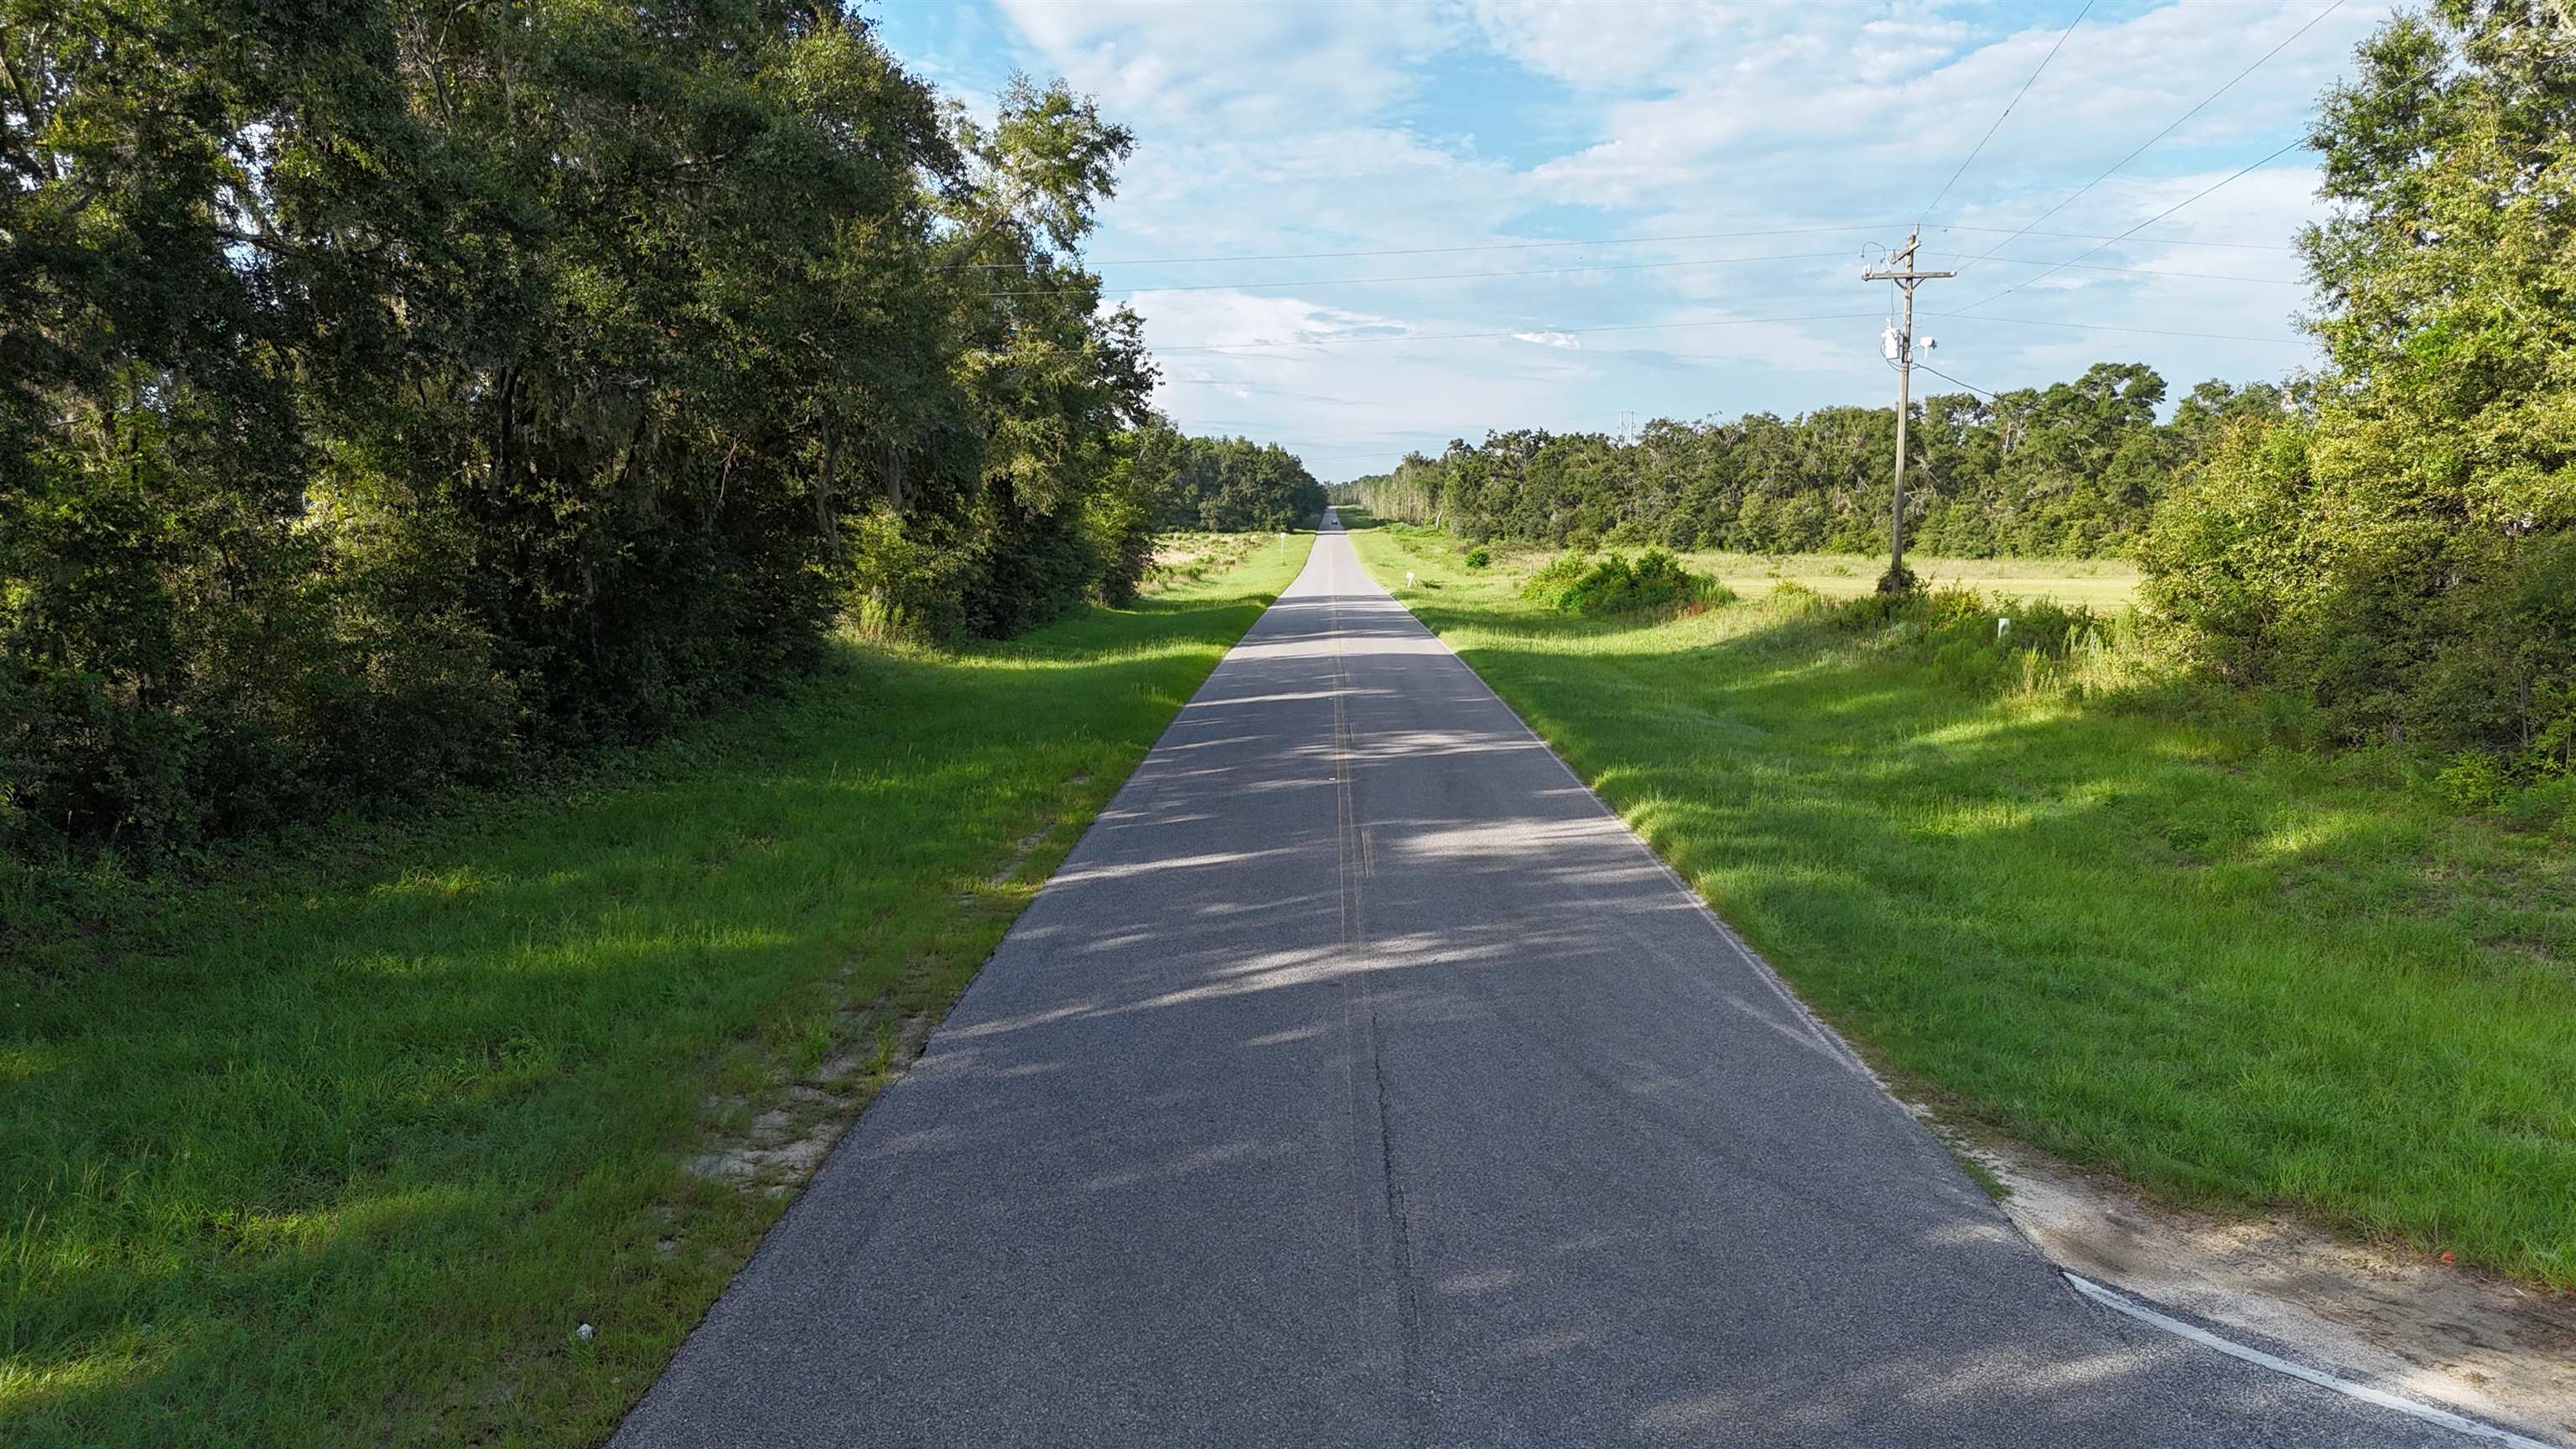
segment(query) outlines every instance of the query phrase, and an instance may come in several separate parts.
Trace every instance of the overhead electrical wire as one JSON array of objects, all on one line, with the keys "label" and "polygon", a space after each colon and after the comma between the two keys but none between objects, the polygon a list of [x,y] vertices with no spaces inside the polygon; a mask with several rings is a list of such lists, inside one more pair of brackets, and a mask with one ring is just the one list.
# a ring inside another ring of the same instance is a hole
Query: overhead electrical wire
[{"label": "overhead electrical wire", "polygon": [[1864,311],[1784,317],[1717,319],[1701,321],[1574,328],[1533,325],[1498,331],[1464,333],[1420,334],[1324,339],[1301,342],[1253,342],[1158,346],[1155,352],[1230,352],[1349,345],[1583,335],[1706,326],[1752,325],[1767,322],[1796,322],[1864,318],[1872,314]]},{"label": "overhead electrical wire", "polygon": [[2030,225],[2014,232],[1983,255],[1961,265],[1963,269],[1990,258],[2041,222],[2056,214],[2133,161],[2342,7],[2347,0],[2332,0],[2331,4],[2215,90],[2101,173],[2033,219]]},{"label": "overhead electrical wire", "polygon": [[[1944,222],[1933,230],[2001,236],[2003,240],[1961,264],[1963,269],[1993,260],[2015,241],[2027,236],[2090,240],[2097,244],[2074,257],[2053,264],[2030,258],[2000,258],[2006,265],[2039,266],[2043,270],[1956,312],[1924,312],[1923,317],[2077,331],[2298,346],[2302,339],[2133,327],[1984,314],[1977,311],[2035,281],[2068,269],[2253,284],[2302,286],[2299,280],[2090,264],[2084,260],[2125,241],[2252,250],[2291,251],[2279,245],[2141,237],[2139,233],[2296,148],[2295,140],[2117,235],[2041,231],[2038,226],[2118,172],[2341,8],[2347,0],[2333,0],[2324,10],[2096,177],[2017,229]],[[1525,326],[1506,330],[1182,345],[1159,348],[1158,352],[1242,355],[1386,343],[1519,339],[1543,344],[1559,338],[1649,331],[1866,319],[1864,311],[1582,327]],[[1837,258],[1842,252],[1807,252],[1368,277],[1202,283],[1120,288],[1121,297],[1190,292],[1370,285],[1668,269]],[[1100,261],[1091,266],[1127,266],[1431,255],[1662,243],[1764,236],[1815,235],[1880,229],[1874,224],[1585,239],[1558,239],[1472,245]],[[1955,187],[2098,1],[2088,0],[1923,211],[1924,219]],[[1313,466],[1408,456],[1419,449],[1401,447],[1300,459]],[[1998,394],[1919,361],[1922,371],[1991,402]],[[1162,383],[1272,390],[1234,379],[1163,379]],[[1049,295],[1091,288],[996,290],[990,296]]]},{"label": "overhead electrical wire", "polygon": [[2119,237],[2100,243],[2075,257],[2049,267],[2037,275],[2013,284],[1961,310],[1973,311],[2058,271],[2072,266],[2188,206],[2267,164],[2284,154],[2305,144],[2305,137],[2288,142],[2267,155],[2140,223]]},{"label": "overhead electrical wire", "polygon": [[[1648,270],[1788,260],[1841,259],[1852,255],[1846,251],[1835,251],[1587,265],[1556,268],[1513,269],[1374,277],[1207,283],[1181,285],[1119,288],[1120,298],[1163,293],[1357,285],[1383,283],[1519,277],[1614,271]],[[1039,296],[1081,292],[1086,288],[997,290],[983,295],[992,297]]]},{"label": "overhead electrical wire", "polygon": [[[1464,340],[1539,339],[1613,333],[1839,320],[1865,320],[1875,312],[1834,313],[1718,319],[1592,327],[1526,326],[1502,331],[1331,338],[1289,342],[1253,341],[1156,347],[1156,353],[1203,352],[1226,354],[1381,344]],[[1951,312],[1925,312],[1921,316],[2091,331],[2305,346],[2299,339],[2142,328]]]},{"label": "overhead electrical wire", "polygon": [[[1141,296],[1208,291],[1235,291],[1527,277],[1681,268],[1781,261],[1843,259],[1850,254],[1836,251],[1588,265],[1557,268],[1514,269],[1370,277],[1209,283],[1119,289],[1116,295],[1103,295],[1102,301],[1122,301]],[[2300,280],[2093,264],[2079,269],[2129,274],[2287,286],[2305,285]],[[1002,290],[983,294],[995,298],[1079,294],[1088,288]],[[2001,258],[2006,265],[2050,266],[2043,258]],[[1930,256],[1967,255],[1963,253],[1926,253]]]},{"label": "overhead electrical wire", "polygon": [[1929,214],[1946,196],[2010,115],[2089,12],[2096,0],[2087,0],[2083,7],[2058,38],[1977,143],[1950,176],[1941,189],[1921,211],[1921,220],[1928,220]]},{"label": "overhead electrical wire", "polygon": [[[2230,274],[2213,274],[2155,268],[2123,267],[2075,262],[2052,264],[2038,258],[1999,258],[2003,264],[2046,267],[2054,265],[2059,267],[2124,274],[2282,286],[2302,287],[2308,284],[2300,279],[2259,277]],[[1929,257],[1956,255],[1947,253],[1929,253]]]},{"label": "overhead electrical wire", "polygon": [[[1468,252],[1635,244],[1884,230],[1888,223],[1860,224],[1638,236],[1598,239],[1548,239],[1452,246],[1154,258],[1101,259],[1086,261],[1090,266],[1148,266],[1222,262],[1296,260],[1444,254]],[[1016,269],[1020,263],[973,263],[952,265],[949,270]]]},{"label": "overhead electrical wire", "polygon": [[1923,371],[1928,372],[1972,393],[1990,400],[1997,395],[1992,391],[1969,384],[1925,363],[1918,360],[1913,365]]},{"label": "overhead electrical wire", "polygon": [[2209,340],[2220,340],[2286,346],[2305,346],[2310,345],[2302,339],[2258,336],[2247,334],[2217,334],[2192,331],[2146,328],[1957,312],[1926,312],[1917,315],[1925,317],[1974,322],[1994,322],[2092,332],[2105,332]]},{"label": "overhead electrical wire", "polygon": [[[1959,231],[1995,234],[2025,235],[2063,239],[2100,240],[2120,240],[2103,235],[1974,226],[1958,223],[1938,223],[1928,228],[1937,231]],[[2148,244],[2166,246],[2180,246],[2289,252],[2297,249],[2281,244],[2154,237],[2136,239]]]},{"label": "overhead electrical wire", "polygon": [[[1960,320],[2088,331],[2303,346],[2297,339],[2128,327],[1980,314],[1980,309],[2029,284],[2068,269],[2277,285],[2300,285],[2292,280],[2085,264],[2085,259],[2118,244],[2299,146],[2296,140],[2117,235],[2040,232],[2036,226],[2097,186],[2343,6],[2345,0],[2334,3],[2093,180],[2020,228],[2009,231],[1947,222],[1937,229],[2003,235],[2005,239],[1964,265],[1981,264],[2024,235],[2096,240],[2097,245],[2063,262],[2004,257],[2008,264],[2042,266],[2044,270],[1955,312],[1923,314]],[[1174,345],[1157,348],[1158,352],[1232,355],[1377,344],[1516,339],[1542,343],[1556,338],[1645,331],[1866,319],[1863,311],[1583,327],[1528,326],[1492,331]],[[1132,259],[1091,263],[1101,266],[1454,254],[1489,251],[1642,244],[1755,236],[1810,235],[1878,229],[1875,224],[1588,239],[1543,240],[1458,246]],[[1842,253],[1804,253],[1377,277],[1206,283],[1121,289],[1125,296],[1185,292],[1382,284],[1658,269],[1830,258]],[[1925,209],[1926,218],[1979,156],[2096,2],[2089,0]],[[2288,250],[2262,244],[2148,240],[2152,243]],[[1994,394],[1927,366],[1924,370],[1983,397]],[[1027,289],[990,293],[997,297],[1049,294]],[[1200,385],[1237,385],[1214,379],[1184,379]]]},{"label": "overhead electrical wire", "polygon": [[[1085,265],[1094,267],[1178,265],[1203,263],[1334,259],[1467,253],[1490,251],[1629,245],[1757,237],[1884,231],[1896,223],[1879,223],[1577,239],[1553,239],[1435,247],[1118,259],[1085,259]],[[2100,240],[2101,234],[2028,231],[1945,222],[1931,225],[1928,229],[2000,234],[2022,234],[2070,239]],[[2177,238],[2146,238],[2154,244],[2285,251],[2294,249],[2276,244],[2188,240]],[[943,270],[1018,269],[1019,263],[953,264]]]}]

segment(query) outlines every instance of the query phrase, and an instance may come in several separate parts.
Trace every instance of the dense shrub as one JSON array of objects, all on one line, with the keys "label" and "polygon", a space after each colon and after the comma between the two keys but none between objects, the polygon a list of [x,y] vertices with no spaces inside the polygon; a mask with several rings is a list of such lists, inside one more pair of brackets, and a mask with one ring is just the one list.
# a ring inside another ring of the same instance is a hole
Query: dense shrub
[{"label": "dense shrub", "polygon": [[[2229,428],[2201,474],[2166,501],[2142,552],[2146,600],[2183,656],[2227,683],[2303,698],[2345,744],[2392,743],[2449,761],[2443,789],[2460,800],[2576,770],[2576,453],[2566,416],[2576,385],[2576,337],[2565,305],[2576,241],[2576,35],[2520,8],[2455,3],[2392,22],[2362,48],[2359,78],[2329,94],[2315,139],[2336,213],[2302,239],[2312,275],[2331,304],[2316,323],[2332,364],[2309,413]],[[2491,781],[2462,752],[2491,756],[2503,773]]]},{"label": "dense shrub", "polygon": [[1491,560],[1490,551],[1485,546],[1478,544],[1469,548],[1463,557],[1464,566],[1472,570],[1481,570],[1490,566]]},{"label": "dense shrub", "polygon": [[1523,587],[1523,596],[1566,614],[1605,615],[1667,610],[1687,605],[1730,602],[1734,596],[1711,578],[1690,573],[1674,557],[1660,550],[1648,550],[1633,563],[1616,553],[1594,560],[1580,554],[1566,554],[1544,566]]},{"label": "dense shrub", "polygon": [[1592,560],[1581,554],[1567,553],[1552,559],[1532,574],[1524,583],[1520,592],[1523,599],[1560,609],[1567,591],[1584,578],[1594,565]]},{"label": "dense shrub", "polygon": [[2400,742],[2445,755],[2476,748],[2507,759],[2525,777],[2568,772],[2576,762],[2576,528],[2542,528],[2540,515],[2480,519],[2467,477],[2449,490],[2395,489],[2351,403],[2338,402],[2313,419],[2290,420],[2240,438],[2220,452],[2205,476],[2171,500],[2143,552],[2146,600],[2188,658],[2242,688],[2283,690],[2314,702],[2335,737],[2347,743]]}]

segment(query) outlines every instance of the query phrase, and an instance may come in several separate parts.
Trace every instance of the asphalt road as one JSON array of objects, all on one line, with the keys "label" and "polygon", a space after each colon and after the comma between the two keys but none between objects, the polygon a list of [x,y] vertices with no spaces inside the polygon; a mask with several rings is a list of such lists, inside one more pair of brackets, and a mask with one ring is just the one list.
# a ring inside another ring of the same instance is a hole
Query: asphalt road
[{"label": "asphalt road", "polygon": [[912,1069],[867,1111],[618,1434],[618,1446],[1113,1445],[2405,1446],[2470,1441],[2163,1335],[2080,1299],[1951,1161],[1460,661],[1366,577],[1343,534],[1326,532],[1302,575],[1218,668],[1011,932]]}]

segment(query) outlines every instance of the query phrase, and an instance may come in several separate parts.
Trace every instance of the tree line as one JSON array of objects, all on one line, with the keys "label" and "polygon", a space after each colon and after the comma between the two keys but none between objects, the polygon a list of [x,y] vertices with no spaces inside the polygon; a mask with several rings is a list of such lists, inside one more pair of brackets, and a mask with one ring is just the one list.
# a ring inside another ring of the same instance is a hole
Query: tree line
[{"label": "tree line", "polygon": [[424,787],[493,779],[604,741],[639,738],[810,666],[839,615],[945,637],[1011,635],[1090,597],[1127,598],[1166,523],[1273,526],[1300,509],[1294,460],[1178,438],[1147,410],[1153,374],[1131,312],[1107,308],[1077,252],[1133,138],[1063,86],[1013,79],[984,123],[895,62],[864,20],[836,5],[710,0],[626,8],[417,3],[274,7],[241,0],[0,0],[0,838],[22,851],[76,841],[158,847],[305,818]]},{"label": "tree line", "polygon": [[1279,531],[1315,521],[1325,505],[1325,490],[1296,455],[1277,444],[1257,444],[1244,438],[1199,438],[1173,434],[1169,470],[1155,470],[1163,477],[1169,527],[1222,531]]},{"label": "tree line", "polygon": [[[1440,456],[1410,456],[1391,472],[1346,484],[1346,496],[1373,514],[1410,522],[1442,521],[1472,541],[1499,538],[1558,546],[1632,543],[1761,553],[1884,552],[1889,544],[1896,429],[1893,407],[1840,406],[1786,418],[1765,411],[1722,422],[1651,421],[1633,438],[1523,430],[1452,442]],[[1909,424],[1908,546],[1951,556],[2117,556],[2135,548],[2154,506],[2181,472],[2198,464],[2230,421],[2279,413],[2284,392],[2273,384],[2202,383],[2178,402],[2169,421],[2158,421],[2167,384],[2145,365],[2102,363],[2074,381],[1996,395],[1940,394],[1921,399]]]}]

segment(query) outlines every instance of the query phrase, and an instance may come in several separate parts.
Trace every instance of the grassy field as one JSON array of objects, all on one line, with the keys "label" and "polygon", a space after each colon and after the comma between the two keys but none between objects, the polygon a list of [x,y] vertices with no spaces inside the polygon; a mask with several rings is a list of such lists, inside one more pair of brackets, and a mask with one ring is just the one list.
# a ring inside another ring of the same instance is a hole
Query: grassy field
[{"label": "grassy field", "polygon": [[[2044,559],[1960,559],[1908,553],[1907,563],[1926,588],[1961,587],[2017,598],[2039,598],[2115,611],[2134,602],[2139,577],[2134,565],[2118,560]],[[1758,596],[1785,580],[1798,583],[1831,598],[1846,598],[1872,592],[1887,563],[1883,557],[1817,554],[1770,556],[1720,552],[1693,552],[1681,556],[1692,570],[1714,576],[1742,595]]]},{"label": "grassy field", "polygon": [[[2134,602],[2139,577],[2135,566],[2123,560],[2043,559],[1964,559],[1909,553],[1907,563],[1926,587],[1963,587],[2016,598],[2040,598],[2114,612]],[[1740,594],[1754,598],[1784,581],[1797,583],[1830,598],[1848,598],[1871,592],[1886,567],[1886,558],[1836,554],[1765,555],[1716,551],[1694,551],[1679,555],[1691,570],[1713,576]],[[1489,543],[1489,552],[1505,570],[1534,568],[1554,552],[1520,545]]]},{"label": "grassy field", "polygon": [[1357,534],[1359,553],[1381,582],[1419,575],[1407,601],[1828,1016],[1903,1084],[1964,1125],[2001,1132],[2186,1204],[2227,1209],[2286,1207],[2317,1221],[2565,1289],[2576,1282],[2576,820],[2523,830],[2458,814],[2386,758],[2291,756],[2153,708],[2041,690],[1971,693],[1886,632],[1835,627],[1814,600],[1749,600],[1670,622],[1573,619],[1518,600],[1529,559],[1469,572],[1445,536],[1384,528]]},{"label": "grassy field", "polygon": [[69,931],[12,930],[0,988],[0,1441],[13,1446],[595,1444],[643,1388],[782,1208],[790,1185],[970,974],[1197,683],[1303,561],[1311,535],[1235,553],[1227,568],[1119,611],[1092,610],[1016,643],[952,654],[852,643],[808,686],[609,765],[583,787],[481,803],[441,822],[338,833],[329,854],[231,863],[189,883],[136,881]]}]

